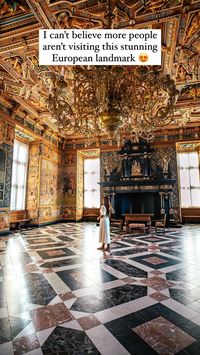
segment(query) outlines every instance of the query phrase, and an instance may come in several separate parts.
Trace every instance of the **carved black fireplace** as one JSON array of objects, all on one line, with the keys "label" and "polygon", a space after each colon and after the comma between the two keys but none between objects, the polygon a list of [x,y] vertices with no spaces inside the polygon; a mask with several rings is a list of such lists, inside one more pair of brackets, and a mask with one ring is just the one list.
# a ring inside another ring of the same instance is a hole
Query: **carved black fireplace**
[{"label": "carved black fireplace", "polygon": [[174,217],[172,199],[172,192],[173,186],[176,182],[176,179],[154,180],[143,181],[141,180],[132,180],[130,179],[125,181],[108,181],[99,183],[103,188],[104,194],[108,194],[110,196],[111,204],[115,211],[115,216],[119,217],[126,213],[150,213],[154,214],[154,219],[160,219],[166,212],[168,221],[174,221]]},{"label": "carved black fireplace", "polygon": [[157,164],[156,169],[152,169],[151,159],[153,151],[147,143],[143,141],[136,143],[131,143],[131,141],[126,141],[124,145],[118,153],[118,160],[114,169],[109,172],[109,164],[105,166],[104,181],[99,183],[103,190],[103,193],[110,196],[111,203],[115,211],[115,216],[118,217],[122,216],[127,213],[149,213],[153,214],[155,219],[160,219],[166,212],[167,216],[167,220],[173,222],[174,220],[173,200],[172,196],[175,183],[176,185],[177,179],[172,179],[171,176],[169,160],[164,156],[161,165]]},{"label": "carved black fireplace", "polygon": [[131,214],[154,214],[155,218],[160,218],[160,201],[159,194],[150,192],[149,193],[143,192],[139,192],[141,193],[119,193],[115,194],[114,202],[115,216],[119,218],[121,216],[128,213]]}]

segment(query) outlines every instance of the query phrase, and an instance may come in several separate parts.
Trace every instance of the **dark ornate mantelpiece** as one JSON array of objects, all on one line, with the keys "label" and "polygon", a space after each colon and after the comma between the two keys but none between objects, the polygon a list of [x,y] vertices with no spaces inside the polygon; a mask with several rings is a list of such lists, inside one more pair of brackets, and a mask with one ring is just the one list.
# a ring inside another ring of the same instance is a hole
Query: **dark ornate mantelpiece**
[{"label": "dark ornate mantelpiece", "polygon": [[141,192],[145,191],[146,193],[149,189],[149,191],[154,192],[152,191],[158,192],[162,190],[164,191],[168,191],[172,189],[174,184],[178,181],[175,179],[152,180],[138,180],[134,179],[134,180],[111,181],[98,182],[101,187],[102,186],[104,191],[109,191],[110,193],[115,192],[122,193],[125,191],[134,192],[138,191]]},{"label": "dark ornate mantelpiece", "polygon": [[[119,211],[119,207],[117,215],[127,212],[133,212],[133,208],[132,203],[137,206],[137,210],[134,211],[140,213],[150,212],[154,214],[155,218],[161,217],[167,212],[168,221],[173,222],[174,220],[174,215],[172,197],[172,193],[173,187],[177,180],[175,179],[166,179],[164,180],[153,180],[143,181],[139,180],[117,181],[107,181],[98,183],[102,186],[104,193],[109,195],[111,200],[111,204],[115,210],[117,206],[117,199],[119,202],[119,195],[129,194],[129,196],[124,199],[131,198],[129,207],[129,211]],[[140,205],[139,207],[138,205],[139,200],[136,194],[140,194],[141,198]],[[145,202],[149,204],[147,211],[144,206]],[[157,198],[155,204],[150,200],[154,200],[157,194]],[[122,205],[122,198],[120,198],[121,203]]]}]

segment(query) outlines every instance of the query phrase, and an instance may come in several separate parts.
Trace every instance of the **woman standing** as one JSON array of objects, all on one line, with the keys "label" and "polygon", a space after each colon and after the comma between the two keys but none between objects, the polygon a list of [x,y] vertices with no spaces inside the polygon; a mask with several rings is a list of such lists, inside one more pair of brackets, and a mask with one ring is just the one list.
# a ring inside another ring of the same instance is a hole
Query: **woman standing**
[{"label": "woman standing", "polygon": [[[101,204],[100,212],[100,216],[96,219],[99,220],[100,220],[99,239],[99,241],[102,245],[98,248],[96,249],[100,250],[104,250],[109,252],[110,253],[111,252],[110,245],[110,223],[109,216],[110,206],[109,199],[108,197],[104,197],[104,200],[102,206]],[[105,249],[105,245],[106,243],[106,247]]]}]

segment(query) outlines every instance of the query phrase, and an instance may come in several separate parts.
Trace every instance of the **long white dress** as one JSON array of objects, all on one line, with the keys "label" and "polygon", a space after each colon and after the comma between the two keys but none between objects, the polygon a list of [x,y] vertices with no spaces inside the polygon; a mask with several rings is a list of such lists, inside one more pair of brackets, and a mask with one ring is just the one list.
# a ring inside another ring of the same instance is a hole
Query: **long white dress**
[{"label": "long white dress", "polygon": [[109,216],[107,214],[106,208],[103,204],[100,209],[100,216],[103,216],[100,219],[99,239],[99,242],[103,244],[110,244],[110,223]]}]

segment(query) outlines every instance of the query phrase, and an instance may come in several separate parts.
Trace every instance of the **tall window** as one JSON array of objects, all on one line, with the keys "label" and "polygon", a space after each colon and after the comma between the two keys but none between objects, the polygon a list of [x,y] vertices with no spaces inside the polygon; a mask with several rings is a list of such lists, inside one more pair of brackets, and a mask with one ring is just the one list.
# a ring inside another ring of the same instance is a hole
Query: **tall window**
[{"label": "tall window", "polygon": [[188,153],[178,153],[178,162],[180,178],[181,200],[181,206],[184,207],[199,207],[200,205],[200,181],[199,162],[198,153],[196,152],[190,152]]},{"label": "tall window", "polygon": [[96,183],[100,181],[100,159],[98,158],[96,159],[84,159],[84,207],[87,208],[99,208],[100,202],[100,187],[98,183]]},{"label": "tall window", "polygon": [[25,144],[19,141],[15,140],[14,143],[13,163],[12,170],[12,176],[11,197],[11,210],[21,210],[25,209],[26,186],[27,175],[28,157],[28,145]]}]

